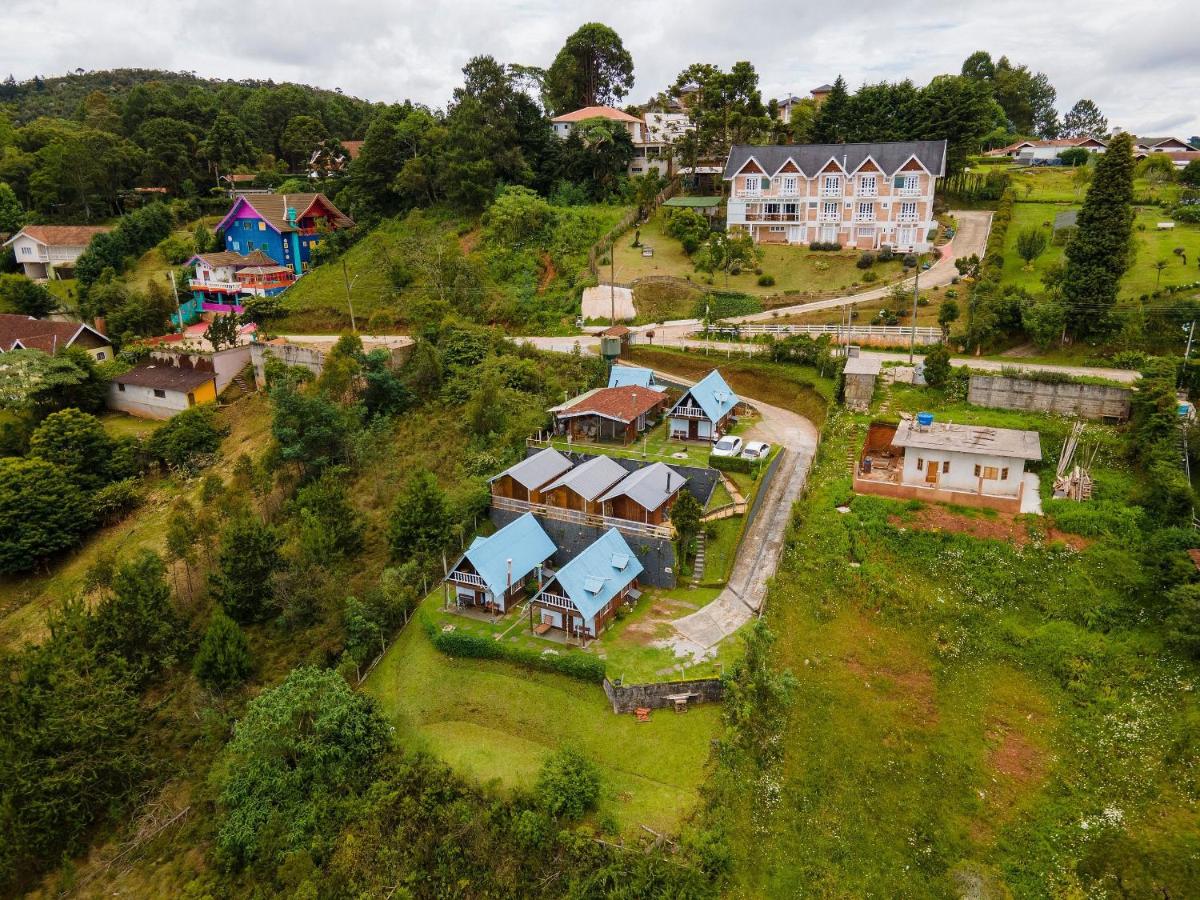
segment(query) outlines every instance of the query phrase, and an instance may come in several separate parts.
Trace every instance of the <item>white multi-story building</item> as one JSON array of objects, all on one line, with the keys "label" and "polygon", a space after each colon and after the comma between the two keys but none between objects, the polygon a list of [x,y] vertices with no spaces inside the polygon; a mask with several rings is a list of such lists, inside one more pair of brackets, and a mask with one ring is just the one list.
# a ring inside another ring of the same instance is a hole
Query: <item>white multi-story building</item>
[{"label": "white multi-story building", "polygon": [[931,231],[937,227],[933,210],[936,179],[945,175],[946,140],[872,143],[789,145],[734,145],[728,158],[723,178],[730,183],[727,217],[728,231],[749,232],[758,243],[810,244],[814,242],[833,243],[862,250],[875,250],[887,245],[900,252],[921,252],[931,247]]},{"label": "white multi-story building", "polygon": [[674,175],[674,156],[672,145],[679,137],[695,128],[688,114],[681,112],[651,112],[640,118],[609,106],[591,106],[555,117],[551,121],[555,135],[565,140],[583,121],[599,118],[621,123],[629,133],[634,149],[628,168],[628,175],[639,175],[654,172],[663,177]]}]

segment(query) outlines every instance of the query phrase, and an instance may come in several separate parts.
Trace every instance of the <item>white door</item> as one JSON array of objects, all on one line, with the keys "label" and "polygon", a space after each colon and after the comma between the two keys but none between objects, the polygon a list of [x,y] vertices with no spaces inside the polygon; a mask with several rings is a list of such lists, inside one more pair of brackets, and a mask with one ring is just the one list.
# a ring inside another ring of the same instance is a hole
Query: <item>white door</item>
[{"label": "white door", "polygon": [[820,241],[824,243],[833,243],[837,241],[838,235],[838,227],[835,225],[827,225],[820,228],[821,234]]},{"label": "white door", "polygon": [[916,229],[910,226],[900,227],[898,233],[898,245],[903,249],[910,249],[915,245],[916,239]]},{"label": "white door", "polygon": [[803,228],[800,226],[790,226],[788,234],[788,242],[791,244],[797,244],[802,243]]}]

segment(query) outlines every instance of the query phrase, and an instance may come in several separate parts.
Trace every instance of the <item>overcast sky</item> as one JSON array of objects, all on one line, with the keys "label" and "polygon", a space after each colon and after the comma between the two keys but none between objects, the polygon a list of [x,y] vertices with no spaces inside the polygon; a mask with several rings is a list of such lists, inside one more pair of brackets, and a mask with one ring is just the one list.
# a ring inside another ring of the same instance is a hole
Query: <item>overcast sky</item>
[{"label": "overcast sky", "polygon": [[1045,72],[1057,89],[1061,112],[1082,96],[1095,99],[1112,124],[1145,135],[1200,135],[1200,17],[1195,0],[1163,0],[1152,5],[1128,0],[1078,0],[1072,4],[1042,0],[931,0],[918,4],[742,3],[735,0],[560,2],[553,0],[393,0],[244,2],[228,7],[202,0],[7,0],[0,24],[0,66],[22,79],[84,69],[139,67],[194,71],[201,76],[287,80],[334,88],[374,101],[412,100],[443,107],[469,56],[489,53],[501,61],[547,66],[567,35],[585,21],[601,21],[616,29],[634,57],[636,84],[627,102],[641,102],[664,87],[688,64],[701,61],[725,65],[749,59],[758,70],[764,99],[806,91],[843,73],[850,85],[909,77],[920,85],[938,73],[957,72],[967,54],[981,48]]}]

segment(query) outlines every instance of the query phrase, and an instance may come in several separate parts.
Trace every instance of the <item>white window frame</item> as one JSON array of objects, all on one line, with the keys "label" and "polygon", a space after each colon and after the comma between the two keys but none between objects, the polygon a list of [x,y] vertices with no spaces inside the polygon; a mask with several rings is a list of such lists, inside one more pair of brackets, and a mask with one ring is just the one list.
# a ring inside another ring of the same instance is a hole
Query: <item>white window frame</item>
[{"label": "white window frame", "polygon": [[899,219],[897,220],[903,223],[915,224],[918,220],[918,206],[916,201],[905,201],[900,204]]},{"label": "white window frame", "polygon": [[782,225],[769,225],[769,231],[773,233],[782,233],[786,232],[786,226]]},{"label": "white window frame", "polygon": [[825,174],[822,180],[822,196],[840,196],[842,193],[842,179],[840,175],[834,174]]},{"label": "white window frame", "polygon": [[864,238],[874,239],[876,230],[874,226],[867,226],[865,227],[858,227],[857,232],[857,237],[861,239]]},{"label": "white window frame", "polygon": [[761,175],[745,175],[743,185],[743,196],[752,197],[757,197],[761,196]]},{"label": "white window frame", "polygon": [[872,197],[878,196],[878,176],[873,173],[869,174],[860,175],[860,184],[859,191],[860,195]]},{"label": "white window frame", "polygon": [[28,246],[22,246],[22,255],[28,256],[32,255],[32,248]]},{"label": "white window frame", "polygon": [[782,186],[781,191],[784,196],[798,196],[799,177],[793,174],[783,175],[781,180]]},{"label": "white window frame", "polygon": [[874,222],[875,218],[874,208],[874,204],[870,202],[858,202],[855,213],[855,220],[859,222]]},{"label": "white window frame", "polygon": [[903,173],[897,177],[904,178],[903,183],[898,192],[901,197],[920,196],[920,180],[918,175],[909,173]]},{"label": "white window frame", "polygon": [[841,218],[840,211],[840,204],[836,201],[826,201],[822,204],[821,211],[821,222],[840,222]]}]

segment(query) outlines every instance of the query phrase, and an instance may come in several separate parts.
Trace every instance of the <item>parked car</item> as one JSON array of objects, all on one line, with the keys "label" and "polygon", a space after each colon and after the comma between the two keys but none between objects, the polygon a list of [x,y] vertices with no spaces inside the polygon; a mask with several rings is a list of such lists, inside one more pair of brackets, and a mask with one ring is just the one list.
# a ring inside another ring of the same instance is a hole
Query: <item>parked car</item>
[{"label": "parked car", "polygon": [[712,448],[711,455],[715,457],[737,457],[740,453],[743,447],[743,440],[739,437],[727,435],[717,440]]},{"label": "parked car", "polygon": [[755,461],[766,459],[769,455],[771,451],[771,444],[760,441],[750,441],[745,444],[743,449],[740,454],[742,458]]}]

